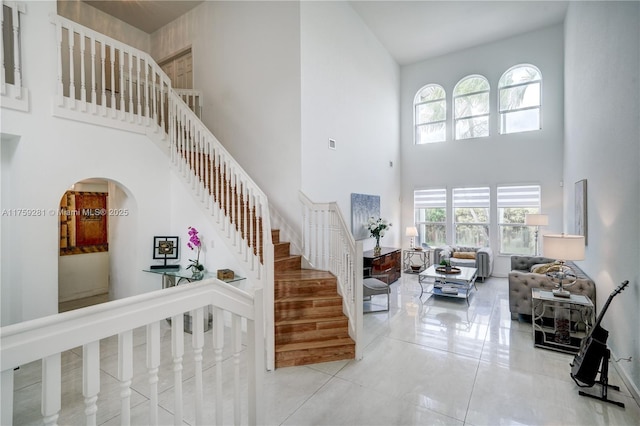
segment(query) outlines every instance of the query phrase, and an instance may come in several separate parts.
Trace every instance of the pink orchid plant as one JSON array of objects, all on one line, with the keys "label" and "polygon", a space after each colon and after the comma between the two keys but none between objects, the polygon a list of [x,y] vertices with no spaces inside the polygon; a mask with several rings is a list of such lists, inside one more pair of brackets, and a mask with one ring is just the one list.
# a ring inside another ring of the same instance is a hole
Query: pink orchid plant
[{"label": "pink orchid plant", "polygon": [[196,259],[189,259],[192,263],[186,268],[188,269],[192,268],[195,270],[202,271],[205,267],[199,263],[199,259],[202,243],[196,228],[190,226],[188,228],[189,242],[187,243],[187,247],[192,250],[197,250],[197,255]]}]

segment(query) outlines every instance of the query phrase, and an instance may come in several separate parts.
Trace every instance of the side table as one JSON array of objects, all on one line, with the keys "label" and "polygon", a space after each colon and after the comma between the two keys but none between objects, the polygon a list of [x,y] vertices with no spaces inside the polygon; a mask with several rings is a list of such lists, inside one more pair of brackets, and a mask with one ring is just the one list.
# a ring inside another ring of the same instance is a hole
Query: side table
[{"label": "side table", "polygon": [[[403,251],[403,269],[405,273],[409,273],[418,274],[428,268],[431,264],[431,249],[424,250],[408,249]],[[414,268],[411,266],[418,267],[420,268]]]},{"label": "side table", "polygon": [[532,323],[534,342],[534,346],[571,354],[576,354],[580,348],[583,340],[589,333],[594,324],[594,306],[591,300],[584,295],[572,294],[567,298],[554,296],[551,291],[534,288],[532,292]]}]

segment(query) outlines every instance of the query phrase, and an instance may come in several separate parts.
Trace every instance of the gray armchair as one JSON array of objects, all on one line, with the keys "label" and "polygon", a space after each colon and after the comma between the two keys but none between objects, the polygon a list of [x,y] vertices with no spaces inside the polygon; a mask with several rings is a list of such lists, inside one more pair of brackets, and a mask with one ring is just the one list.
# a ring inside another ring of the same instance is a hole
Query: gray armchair
[{"label": "gray armchair", "polygon": [[[443,247],[434,248],[434,264],[438,265],[442,259],[442,251],[447,248],[451,255],[449,259],[452,266],[474,267],[478,269],[477,276],[483,280],[491,276],[493,269],[493,255],[491,247],[480,247],[445,246]],[[460,253],[475,252],[475,259],[458,258],[454,256],[456,252]]]},{"label": "gray armchair", "polygon": [[[371,276],[371,268],[364,268],[363,285],[363,297],[364,301],[372,302],[372,296],[379,295],[386,295],[386,309],[363,309],[363,313],[382,312],[389,311],[390,305],[389,295],[390,293],[390,286],[383,281],[379,279],[375,275]],[[369,303],[369,305],[373,305],[373,303]]]}]

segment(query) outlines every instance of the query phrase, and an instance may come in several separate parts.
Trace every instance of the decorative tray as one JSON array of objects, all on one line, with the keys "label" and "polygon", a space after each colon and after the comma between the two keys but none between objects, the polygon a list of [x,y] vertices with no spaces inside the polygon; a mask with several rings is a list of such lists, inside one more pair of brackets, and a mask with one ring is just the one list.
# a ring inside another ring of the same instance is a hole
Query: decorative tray
[{"label": "decorative tray", "polygon": [[437,272],[445,274],[457,274],[461,272],[461,270],[460,269],[456,267],[452,267],[448,269],[444,267],[438,267],[436,268],[436,272]]}]

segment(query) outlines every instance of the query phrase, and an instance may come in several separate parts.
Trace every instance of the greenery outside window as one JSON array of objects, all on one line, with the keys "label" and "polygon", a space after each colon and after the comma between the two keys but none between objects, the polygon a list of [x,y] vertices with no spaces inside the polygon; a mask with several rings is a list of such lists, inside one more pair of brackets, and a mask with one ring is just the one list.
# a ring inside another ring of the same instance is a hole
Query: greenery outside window
[{"label": "greenery outside window", "polygon": [[534,185],[529,186],[501,186],[497,187],[497,201],[499,229],[500,254],[506,254],[531,255],[535,254],[535,243],[534,228],[525,225],[525,214],[536,214],[540,213],[540,209],[541,191],[540,186]]},{"label": "greenery outside window", "polygon": [[415,133],[414,138],[415,144],[421,144],[437,142],[441,142],[446,140],[446,92],[440,85],[434,84],[429,84],[421,89],[416,95],[414,102],[414,113]]},{"label": "greenery outside window", "polygon": [[440,246],[446,244],[446,208],[447,194],[446,189],[429,189],[427,190],[418,190],[414,191],[414,207],[415,223],[418,230],[417,245],[419,247],[424,243],[430,246]]},{"label": "greenery outside window", "polygon": [[541,89],[542,79],[540,71],[532,65],[519,65],[511,68],[502,75],[498,83],[499,97],[499,109],[500,133],[505,134],[536,130],[541,130]]},{"label": "greenery outside window", "polygon": [[489,97],[490,87],[488,81],[485,77],[477,75],[473,75],[464,78],[457,83],[453,92],[454,124],[454,139],[458,140],[472,138],[485,137],[489,136],[489,114],[490,116]]},{"label": "greenery outside window", "polygon": [[489,246],[489,224],[490,217],[489,213],[490,205],[490,187],[480,187],[478,188],[453,188],[453,194],[454,240],[456,245],[476,247],[482,247]]}]

